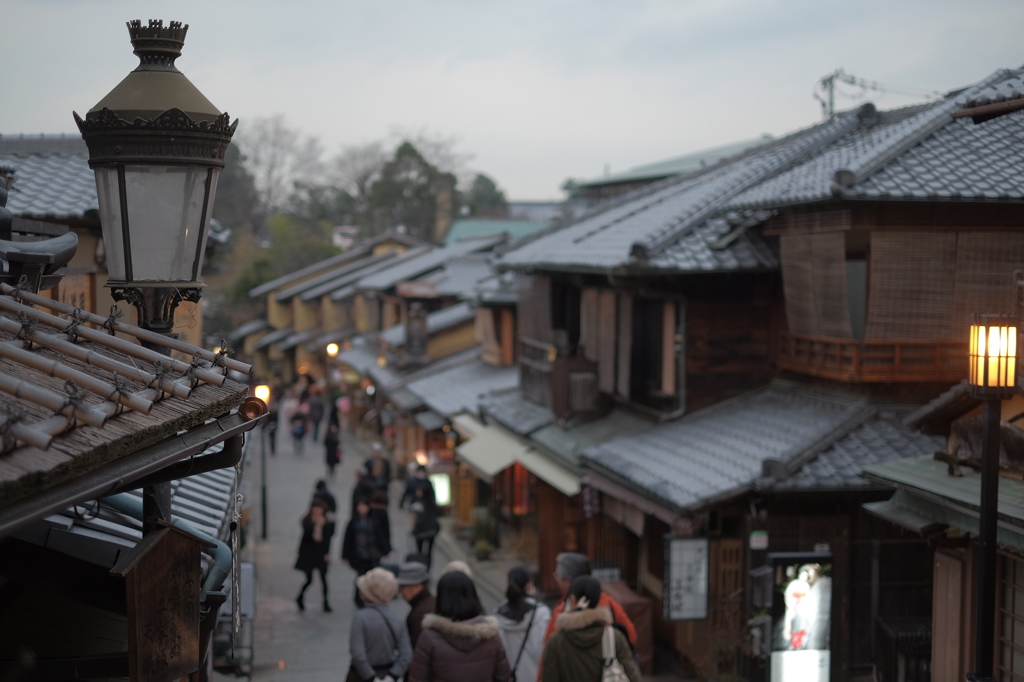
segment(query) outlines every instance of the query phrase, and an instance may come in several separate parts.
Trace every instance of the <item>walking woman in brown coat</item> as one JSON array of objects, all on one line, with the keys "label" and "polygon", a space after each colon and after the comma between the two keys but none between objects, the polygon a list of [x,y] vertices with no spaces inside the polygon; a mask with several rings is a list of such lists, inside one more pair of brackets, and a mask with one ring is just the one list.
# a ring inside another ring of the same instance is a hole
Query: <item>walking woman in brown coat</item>
[{"label": "walking woman in brown coat", "polygon": [[507,682],[510,674],[509,664],[499,636],[498,620],[491,616],[485,616],[472,579],[460,572],[452,572],[444,575],[438,582],[435,613],[427,615],[423,620],[423,628],[416,645],[406,682]]}]

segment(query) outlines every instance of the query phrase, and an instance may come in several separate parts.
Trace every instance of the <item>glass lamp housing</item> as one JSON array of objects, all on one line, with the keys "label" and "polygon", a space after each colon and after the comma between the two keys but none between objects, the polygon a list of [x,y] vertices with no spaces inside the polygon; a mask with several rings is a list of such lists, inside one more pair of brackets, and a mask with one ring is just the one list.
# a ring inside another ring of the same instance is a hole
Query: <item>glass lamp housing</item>
[{"label": "glass lamp housing", "polygon": [[136,20],[127,24],[135,53],[141,59],[138,67],[82,118],[74,116],[90,152],[89,164],[95,173],[101,222],[109,276],[108,287],[147,287],[194,286],[199,281],[219,172],[223,167],[226,150],[237,124],[216,109],[173,64],[180,52],[188,26],[175,22],[150,21],[148,27]]},{"label": "glass lamp housing", "polygon": [[1011,316],[975,314],[972,318],[969,342],[969,385],[971,394],[978,398],[1011,398],[1016,389],[1018,330],[1019,326],[1017,318]]}]

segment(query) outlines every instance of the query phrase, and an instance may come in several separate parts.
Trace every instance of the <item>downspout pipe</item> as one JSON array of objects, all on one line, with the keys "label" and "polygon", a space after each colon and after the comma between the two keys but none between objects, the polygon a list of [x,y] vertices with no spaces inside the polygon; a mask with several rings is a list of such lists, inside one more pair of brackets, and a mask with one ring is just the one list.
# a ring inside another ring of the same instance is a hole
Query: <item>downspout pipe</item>
[{"label": "downspout pipe", "polygon": [[[197,536],[214,544],[214,548],[203,549],[210,554],[215,562],[201,588],[200,601],[205,602],[208,593],[219,591],[230,574],[232,565],[232,554],[230,548],[220,540],[208,534],[193,527],[185,521],[177,517],[172,517],[171,522],[174,526]],[[143,520],[143,505],[141,500],[125,493],[100,498],[102,503],[118,512],[139,520]]]},{"label": "downspout pipe", "polygon": [[112,492],[113,495],[161,483],[182,479],[220,469],[235,467],[242,458],[243,435],[239,434],[224,441],[223,448],[219,451],[211,454],[180,461],[146,476],[136,479]]}]

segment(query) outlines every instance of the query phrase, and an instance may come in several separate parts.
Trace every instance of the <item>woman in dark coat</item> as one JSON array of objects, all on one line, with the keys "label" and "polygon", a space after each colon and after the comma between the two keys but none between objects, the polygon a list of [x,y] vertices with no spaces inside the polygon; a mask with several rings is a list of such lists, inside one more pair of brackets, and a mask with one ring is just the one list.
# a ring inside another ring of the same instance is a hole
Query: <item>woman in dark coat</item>
[{"label": "woman in dark coat", "polygon": [[432,552],[434,541],[440,529],[438,518],[438,509],[432,498],[428,497],[423,488],[417,488],[415,495],[415,500],[409,508],[415,512],[415,520],[412,532],[416,541],[416,552],[426,557],[428,569],[432,562]]},{"label": "woman in dark coat", "polygon": [[379,490],[375,490],[371,495],[369,500],[370,510],[370,515],[376,523],[381,536],[380,546],[384,555],[390,554],[392,550],[390,521],[388,513],[388,501],[387,494]]},{"label": "woman in dark coat", "polygon": [[300,611],[305,611],[304,593],[312,583],[314,570],[319,571],[323,595],[323,611],[332,612],[328,599],[328,588],[326,577],[329,559],[330,540],[334,532],[334,524],[330,519],[326,504],[321,498],[313,498],[309,511],[301,521],[303,533],[299,546],[295,568],[305,573],[306,579],[296,599]]},{"label": "woman in dark coat", "polygon": [[376,522],[370,514],[370,507],[366,500],[359,500],[356,504],[356,512],[347,525],[342,545],[341,558],[360,575],[377,566],[380,560],[390,549],[384,542],[383,535]]},{"label": "woman in dark coat", "polygon": [[406,682],[507,682],[510,674],[509,663],[499,636],[498,620],[491,616],[485,616],[471,578],[459,571],[444,574],[438,583],[435,612],[424,617],[422,630],[416,644]]},{"label": "woman in dark coat", "polygon": [[600,680],[602,676],[602,639],[607,628],[613,633],[615,645],[615,656],[631,682],[640,682],[641,675],[635,662],[626,636],[619,630],[612,627],[613,619],[611,611],[608,607],[598,605],[601,595],[600,583],[592,576],[584,575],[576,578],[568,589],[566,610],[556,618],[556,631],[545,644],[540,682],[576,682],[580,680]]}]

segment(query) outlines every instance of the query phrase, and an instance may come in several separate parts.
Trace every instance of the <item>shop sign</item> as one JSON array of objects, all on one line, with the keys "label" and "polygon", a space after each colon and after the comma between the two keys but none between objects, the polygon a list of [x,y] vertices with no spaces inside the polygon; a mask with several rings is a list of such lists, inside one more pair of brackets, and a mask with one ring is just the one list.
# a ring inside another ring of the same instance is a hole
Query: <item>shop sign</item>
[{"label": "shop sign", "polygon": [[666,620],[674,621],[687,620],[705,620],[708,616],[709,568],[709,546],[707,538],[698,538],[669,535],[665,538],[666,546],[665,555],[666,559],[665,580],[663,587],[663,613]]}]

